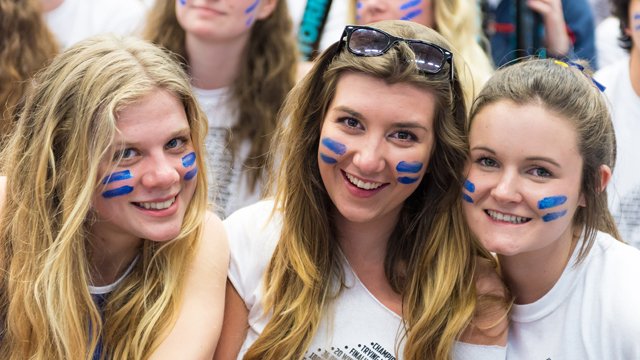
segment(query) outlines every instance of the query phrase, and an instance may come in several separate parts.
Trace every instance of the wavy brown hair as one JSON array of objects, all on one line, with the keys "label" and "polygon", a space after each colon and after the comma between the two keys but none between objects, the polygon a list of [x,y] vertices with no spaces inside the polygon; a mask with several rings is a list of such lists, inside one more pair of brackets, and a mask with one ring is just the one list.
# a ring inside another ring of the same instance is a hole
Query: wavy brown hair
[{"label": "wavy brown hair", "polygon": [[[241,142],[248,138],[251,142],[251,148],[247,159],[244,164],[249,174],[249,184],[253,189],[263,176],[272,135],[275,131],[277,120],[277,114],[287,94],[295,84],[296,68],[296,49],[295,40],[292,34],[292,25],[286,1],[277,0],[277,5],[269,17],[256,21],[251,30],[250,38],[242,56],[237,60],[241,63],[239,74],[232,86],[232,100],[238,111],[239,121],[232,129],[228,141],[233,152],[237,152]],[[185,67],[188,71],[188,59],[185,46],[185,32],[176,19],[175,1],[159,1],[151,12],[143,34],[144,38],[156,43],[181,56],[186,60]]]},{"label": "wavy brown hair", "polygon": [[[275,172],[272,180],[276,185],[276,208],[283,211],[283,226],[279,241],[265,274],[264,287],[264,309],[271,317],[264,330],[245,355],[245,359],[301,359],[315,334],[320,321],[335,294],[333,285],[343,283],[344,278],[334,224],[330,216],[333,206],[319,174],[317,151],[323,119],[335,93],[336,85],[341,75],[347,72],[356,72],[382,79],[388,83],[407,83],[432,93],[436,100],[434,124],[435,144],[427,172],[419,186],[404,203],[399,220],[388,242],[384,273],[393,289],[402,295],[405,333],[403,359],[449,359],[453,343],[470,321],[475,309],[476,299],[473,277],[475,266],[474,255],[481,255],[493,261],[488,253],[471,240],[462,215],[460,203],[462,172],[466,160],[465,123],[467,118],[463,90],[457,75],[452,82],[449,75],[452,70],[448,64],[440,74],[426,76],[417,70],[413,62],[414,54],[406,44],[401,43],[380,57],[357,57],[334,44],[317,59],[312,69],[290,94],[283,110],[278,136],[274,138],[273,156],[281,165]],[[386,21],[371,25],[399,37],[424,40],[449,49],[449,43],[434,31],[417,23],[398,21]]]},{"label": "wavy brown hair", "polygon": [[29,79],[52,59],[58,51],[58,46],[55,37],[49,30],[42,15],[40,0],[0,0],[0,149],[4,142],[4,138],[12,132],[15,125],[15,120],[19,104],[29,84]]},{"label": "wavy brown hair", "polygon": [[92,199],[96,191],[100,191],[103,176],[98,169],[99,162],[109,154],[117,128],[118,112],[161,88],[182,101],[187,117],[199,168],[203,169],[204,137],[207,128],[205,115],[200,111],[185,73],[167,53],[148,43],[135,38],[97,37],[79,43],[65,51],[34,79],[34,84],[27,97],[15,131],[1,157],[1,173],[7,175],[7,187],[0,223],[0,359],[92,359],[98,340],[102,340],[104,358],[125,359],[142,359],[149,356],[171,329],[180,307],[186,268],[199,241],[207,200],[206,171],[198,171],[195,193],[187,209],[180,233],[175,240],[159,243],[143,239],[138,260],[133,270],[109,296],[101,315],[89,292],[91,262],[89,251],[91,247]]}]

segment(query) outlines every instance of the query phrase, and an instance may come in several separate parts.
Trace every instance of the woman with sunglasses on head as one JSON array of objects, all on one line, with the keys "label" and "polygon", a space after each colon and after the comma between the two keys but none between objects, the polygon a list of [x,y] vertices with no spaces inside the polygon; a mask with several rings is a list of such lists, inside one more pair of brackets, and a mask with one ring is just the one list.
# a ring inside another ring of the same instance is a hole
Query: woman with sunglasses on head
[{"label": "woman with sunglasses on head", "polygon": [[109,36],[85,40],[68,49],[33,79],[13,136],[9,140],[0,160],[0,299],[0,359],[204,359],[212,356],[222,323],[225,278],[228,262],[228,247],[220,219],[206,211],[207,195],[203,158],[206,121],[193,96],[187,77],[174,60],[162,50],[142,40]]},{"label": "woman with sunglasses on head", "polygon": [[[428,359],[501,357],[505,348],[457,343],[458,339],[486,345],[506,343],[506,315],[501,283],[496,277],[491,256],[469,238],[458,201],[462,185],[461,176],[466,156],[463,135],[466,113],[462,88],[455,70],[456,57],[448,50],[449,44],[432,29],[411,22],[387,21],[367,27],[347,26],[340,42],[331,46],[316,61],[313,68],[293,91],[285,105],[273,155],[281,164],[275,175],[275,198],[240,210],[224,221],[232,247],[223,331],[215,359],[275,359],[366,359],[375,358]],[[476,299],[476,285],[483,297]],[[473,318],[475,309],[484,310]]]},{"label": "woman with sunglasses on head", "polygon": [[545,59],[521,62],[498,71],[481,92],[473,107],[469,133],[470,155],[464,193],[464,211],[470,228],[488,250],[497,253],[504,278],[516,301],[511,312],[507,357],[511,359],[640,359],[640,287],[635,285],[640,277],[640,251],[619,241],[618,231],[607,206],[606,188],[616,160],[615,136],[606,101],[597,83],[592,80],[582,65]]},{"label": "woman with sunglasses on head", "polygon": [[213,171],[210,177],[210,198],[218,208],[218,213],[224,217],[240,207],[254,203],[262,197],[264,182],[264,169],[271,136],[275,130],[277,113],[287,93],[294,85],[296,73],[296,53],[291,22],[285,0],[167,0],[158,2],[150,14],[144,37],[176,53],[186,60],[184,66],[190,73],[193,89],[209,120],[209,129],[206,140],[208,163]]},{"label": "woman with sunglasses on head", "polygon": [[460,55],[462,59],[461,64],[456,70],[465,86],[466,100],[468,106],[486,81],[495,70],[489,54],[483,50],[487,48],[488,41],[483,34],[481,25],[482,19],[482,14],[476,1],[462,0],[348,0],[356,24],[362,25],[381,20],[408,20],[416,22],[434,29],[446,38]]}]

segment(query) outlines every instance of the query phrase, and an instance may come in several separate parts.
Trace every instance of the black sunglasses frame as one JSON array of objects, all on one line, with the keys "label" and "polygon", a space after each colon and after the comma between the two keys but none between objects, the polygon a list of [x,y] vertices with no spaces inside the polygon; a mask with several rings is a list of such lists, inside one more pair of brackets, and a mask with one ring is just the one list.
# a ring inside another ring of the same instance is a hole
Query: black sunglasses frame
[{"label": "black sunglasses frame", "polygon": [[[430,74],[436,74],[443,70],[444,62],[448,62],[450,66],[450,81],[453,82],[454,76],[453,53],[433,43],[415,39],[406,39],[392,35],[382,30],[373,27],[365,26],[348,25],[346,26],[340,39],[339,45],[337,49],[338,54],[345,45],[349,52],[356,56],[371,57],[381,56],[399,42],[406,42],[411,48],[411,44],[419,44],[428,46],[433,48],[443,54],[443,60],[438,71],[433,72],[423,69],[416,65],[419,71]],[[382,49],[381,49],[379,54],[367,54],[355,52],[349,44],[353,33],[361,29],[370,30],[385,35],[388,39],[387,45]]]}]

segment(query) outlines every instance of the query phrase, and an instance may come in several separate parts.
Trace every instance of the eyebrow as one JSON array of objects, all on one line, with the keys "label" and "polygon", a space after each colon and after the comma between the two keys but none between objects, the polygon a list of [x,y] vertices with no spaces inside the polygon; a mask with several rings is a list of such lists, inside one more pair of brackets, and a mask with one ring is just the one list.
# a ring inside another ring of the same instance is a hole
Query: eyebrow
[{"label": "eyebrow", "polygon": [[[413,121],[400,121],[395,123],[394,121],[393,126],[397,128],[417,129],[421,129],[427,132],[430,130],[423,125],[417,122]],[[345,106],[337,106],[329,110],[331,111],[344,112],[357,119],[367,119],[364,115],[357,111]]]},{"label": "eyebrow", "polygon": [[[549,163],[559,168],[563,167],[562,166],[554,160],[550,158],[541,156],[532,156],[534,157],[529,157],[525,158],[525,160],[530,161],[541,161]],[[488,147],[484,146],[477,146],[470,149],[472,151],[478,151],[476,150],[484,151],[488,152],[496,156],[496,152],[492,149]]]},{"label": "eyebrow", "polygon": [[[168,135],[167,140],[169,140],[179,136],[190,136],[191,132],[191,127],[187,126],[174,131],[170,134]],[[134,147],[138,145],[138,142],[130,142],[123,139],[123,141],[114,143],[114,149],[120,149],[124,147],[134,146]]]}]

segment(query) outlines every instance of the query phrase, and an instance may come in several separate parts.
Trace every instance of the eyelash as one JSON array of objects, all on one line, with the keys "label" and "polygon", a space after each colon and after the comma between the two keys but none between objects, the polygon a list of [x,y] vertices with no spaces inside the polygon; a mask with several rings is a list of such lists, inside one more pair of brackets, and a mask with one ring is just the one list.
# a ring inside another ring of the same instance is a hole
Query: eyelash
[{"label": "eyelash", "polygon": [[[141,153],[137,149],[133,148],[126,148],[115,152],[112,160],[115,162],[119,162],[128,160],[134,157],[139,155]],[[177,151],[175,150],[181,151],[188,143],[190,139],[184,136],[179,136],[174,138],[173,138],[167,142],[164,146],[166,150]],[[169,144],[175,141],[181,142],[179,144],[172,147]],[[125,156],[127,152],[134,152],[136,155],[125,157]]]},{"label": "eyelash", "polygon": [[[494,159],[487,157],[479,157],[475,162],[484,167],[496,167],[498,163]],[[489,161],[490,161],[494,164],[492,165],[487,164],[488,160]]]},{"label": "eyelash", "polygon": [[[417,141],[418,137],[412,132],[407,130],[399,130],[392,133],[391,137],[400,141]],[[338,122],[342,124],[349,129],[359,129],[357,130],[364,129],[360,121],[354,118],[350,117],[345,117],[340,119],[339,117]],[[400,138],[398,135],[401,134],[406,134],[408,138]]]},{"label": "eyelash", "polygon": [[[538,177],[545,178],[549,178],[553,176],[553,173],[547,169],[543,167],[537,166],[539,167],[534,167],[528,170],[527,173],[533,176]],[[475,162],[484,167],[497,167],[499,162],[489,157],[479,157]],[[537,169],[544,173],[542,174],[536,174]],[[489,161],[492,164],[488,164]]]}]

